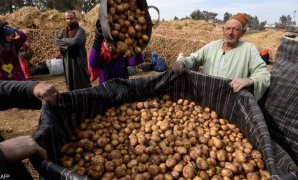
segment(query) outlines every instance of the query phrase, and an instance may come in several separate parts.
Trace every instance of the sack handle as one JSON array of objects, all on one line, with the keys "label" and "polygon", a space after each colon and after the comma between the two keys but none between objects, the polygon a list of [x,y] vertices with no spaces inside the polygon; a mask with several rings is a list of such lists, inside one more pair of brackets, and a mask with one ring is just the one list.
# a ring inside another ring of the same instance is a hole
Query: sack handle
[{"label": "sack handle", "polygon": [[158,24],[160,20],[160,14],[159,9],[155,6],[152,5],[148,6],[148,11],[151,7],[152,9],[153,7],[154,11],[155,9],[158,14],[158,18],[157,22],[152,25],[154,25]]}]

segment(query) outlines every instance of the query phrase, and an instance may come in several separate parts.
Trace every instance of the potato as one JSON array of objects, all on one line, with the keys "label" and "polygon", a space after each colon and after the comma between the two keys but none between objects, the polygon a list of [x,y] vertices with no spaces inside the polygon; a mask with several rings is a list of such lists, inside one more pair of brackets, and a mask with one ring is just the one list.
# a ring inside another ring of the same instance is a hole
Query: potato
[{"label": "potato", "polygon": [[88,175],[93,179],[97,179],[101,177],[103,173],[104,169],[105,168],[101,165],[94,165],[90,166],[90,168],[88,172]]},{"label": "potato", "polygon": [[60,160],[63,166],[67,168],[72,168],[72,167],[74,163],[74,159],[70,157],[66,157],[66,156],[60,159]]},{"label": "potato", "polygon": [[192,149],[189,154],[190,154],[190,157],[194,160],[195,160],[199,157],[201,156],[202,152],[200,148],[194,148],[196,149]]},{"label": "potato", "polygon": [[91,154],[87,154],[90,155],[91,159],[91,164],[99,165],[100,164],[104,164],[106,160],[103,156],[99,155],[96,155],[91,157]]},{"label": "potato", "polygon": [[196,177],[195,178],[198,176],[201,178],[203,179],[201,180],[209,180],[209,178],[208,174],[204,171],[199,171],[198,175]]},{"label": "potato", "polygon": [[130,168],[131,168],[137,165],[138,164],[138,160],[134,159],[132,159],[127,163],[127,167]]},{"label": "potato", "polygon": [[115,166],[113,162],[111,161],[106,161],[105,164],[105,171],[112,172],[114,172],[115,168]]},{"label": "potato", "polygon": [[150,165],[148,168],[148,172],[149,172],[151,176],[154,176],[158,174],[159,172],[159,167],[156,165]]},{"label": "potato", "polygon": [[148,42],[150,39],[148,35],[144,34],[143,33],[142,38],[144,41],[144,42]]},{"label": "potato", "polygon": [[179,146],[175,148],[175,151],[181,155],[183,155],[187,153],[187,149],[186,148],[182,146]]},{"label": "potato", "polygon": [[217,171],[215,167],[211,167],[207,170],[206,169],[206,173],[209,174],[207,175],[211,177],[216,175]]},{"label": "potato", "polygon": [[229,162],[225,162],[225,166],[223,166],[227,169],[230,169],[232,172],[236,174],[236,172],[237,174],[239,170],[238,167],[234,164]]},{"label": "potato", "polygon": [[165,163],[161,163],[159,166],[159,172],[163,174],[165,174],[167,171],[167,167]]},{"label": "potato", "polygon": [[131,50],[127,49],[124,54],[125,57],[130,57],[132,54]]},{"label": "potato", "polygon": [[148,154],[145,153],[143,154],[142,155],[138,157],[139,162],[144,163],[144,164],[148,162],[150,157]]},{"label": "potato", "polygon": [[140,47],[136,46],[134,50],[134,52],[137,54],[139,54],[143,51],[142,50]]},{"label": "potato", "polygon": [[177,160],[173,158],[170,158],[165,161],[167,162],[165,162],[167,167],[170,168],[174,167],[177,163]]},{"label": "potato", "polygon": [[229,169],[225,168],[224,167],[221,171],[221,176],[226,177],[227,177],[231,178],[233,175],[233,171]]},{"label": "potato", "polygon": [[79,125],[79,128],[82,130],[86,130],[88,127],[88,122],[84,121]]},{"label": "potato", "polygon": [[219,139],[215,137],[214,139],[213,137],[213,143],[216,148],[221,149],[223,146],[223,142]]},{"label": "potato", "polygon": [[209,165],[208,164],[203,158],[199,157],[198,157],[196,161],[196,164],[199,170],[205,170],[209,169]]},{"label": "potato", "polygon": [[109,143],[109,139],[105,137],[102,137],[98,139],[97,144],[99,147],[104,147]]},{"label": "potato", "polygon": [[260,152],[255,150],[253,150],[251,154],[252,158],[257,159],[262,159],[262,156]]},{"label": "potato", "polygon": [[246,173],[253,172],[254,170],[254,166],[250,163],[241,163],[241,165],[243,169],[245,172]]},{"label": "potato", "polygon": [[110,157],[113,159],[118,159],[122,157],[121,152],[118,150],[112,150],[110,154]]},{"label": "potato", "polygon": [[183,167],[185,167],[180,163],[176,165],[174,165],[176,166],[172,169],[177,172],[182,172],[183,171]]},{"label": "potato", "polygon": [[236,152],[236,161],[241,163],[245,163],[247,160],[247,154],[240,152]]},{"label": "potato", "polygon": [[139,170],[137,170],[141,173],[146,172],[148,168],[148,166],[150,165],[146,164],[139,163],[138,166]]},{"label": "potato", "polygon": [[143,17],[145,16],[139,16],[137,20],[140,25],[143,26],[147,24],[145,23],[147,23],[145,18]]},{"label": "potato", "polygon": [[134,27],[130,26],[128,29],[128,35],[131,37],[135,37],[136,33],[136,31]]},{"label": "potato", "polygon": [[194,178],[196,174],[193,167],[192,166],[188,164],[189,165],[184,166],[183,171],[183,176],[188,179],[190,179]]},{"label": "potato", "polygon": [[123,164],[120,166],[116,167],[115,172],[116,176],[119,178],[125,176],[126,174],[127,167]]},{"label": "potato", "polygon": [[206,159],[206,161],[209,166],[216,166],[217,164],[217,162],[215,158],[212,158],[210,157]]},{"label": "potato", "polygon": [[170,155],[174,153],[174,149],[171,147],[163,147],[162,150],[163,154],[168,155]]},{"label": "potato", "polygon": [[247,180],[260,180],[261,179],[258,173],[254,172],[249,172],[249,174],[248,172],[246,176]]},{"label": "potato", "polygon": [[[265,170],[265,166],[260,152],[253,150],[253,147],[234,124],[228,123],[225,119],[219,118],[217,114],[208,107],[203,108],[188,100],[180,99],[173,102],[169,95],[165,95],[160,99],[156,98],[152,98],[142,102],[134,102],[124,104],[117,108],[113,107],[106,110],[104,116],[98,115],[94,120],[88,119],[82,122],[79,128],[75,130],[75,136],[71,137],[71,142],[61,147],[60,152],[64,155],[59,160],[61,164],[89,178],[118,179],[210,179],[270,179],[270,174]],[[131,38],[126,32],[123,42],[128,47],[132,46],[136,44],[136,40]],[[124,11],[123,14],[117,14],[118,18],[124,22],[130,21],[123,18],[133,14]],[[137,24],[131,24],[132,28]],[[132,45],[130,41],[134,41]],[[120,22],[114,22],[120,24]]]},{"label": "potato", "polygon": [[225,150],[221,150],[217,151],[217,152],[216,156],[217,154],[217,159],[221,162],[225,162],[227,158],[227,154]]}]

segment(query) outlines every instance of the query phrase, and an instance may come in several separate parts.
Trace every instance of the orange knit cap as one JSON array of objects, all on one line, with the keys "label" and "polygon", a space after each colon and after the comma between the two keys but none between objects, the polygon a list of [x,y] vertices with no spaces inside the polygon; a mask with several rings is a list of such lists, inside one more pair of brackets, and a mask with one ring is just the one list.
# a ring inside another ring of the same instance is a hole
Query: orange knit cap
[{"label": "orange knit cap", "polygon": [[234,15],[229,18],[229,20],[232,19],[236,19],[237,20],[241,23],[243,28],[245,28],[247,26],[248,22],[248,15],[244,13],[238,13]]}]

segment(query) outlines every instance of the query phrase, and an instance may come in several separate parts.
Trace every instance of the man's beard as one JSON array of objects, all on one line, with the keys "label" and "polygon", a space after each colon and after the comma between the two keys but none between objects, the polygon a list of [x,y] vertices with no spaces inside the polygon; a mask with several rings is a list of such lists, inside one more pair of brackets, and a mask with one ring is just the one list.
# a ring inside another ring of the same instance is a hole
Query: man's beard
[{"label": "man's beard", "polygon": [[67,24],[67,25],[69,29],[73,29],[77,27],[78,25],[79,24],[75,21],[73,22],[71,22]]},{"label": "man's beard", "polygon": [[235,46],[236,46],[239,41],[240,40],[238,40],[234,38],[225,38],[224,42],[230,45]]}]

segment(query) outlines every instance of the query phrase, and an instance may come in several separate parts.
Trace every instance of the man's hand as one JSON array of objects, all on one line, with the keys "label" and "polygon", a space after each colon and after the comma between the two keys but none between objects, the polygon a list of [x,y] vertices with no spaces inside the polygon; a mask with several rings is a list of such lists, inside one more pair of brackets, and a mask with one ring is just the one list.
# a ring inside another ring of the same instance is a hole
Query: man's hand
[{"label": "man's hand", "polygon": [[41,83],[39,83],[34,87],[33,92],[34,96],[41,100],[45,100],[48,104],[52,106],[56,105],[57,101],[57,99],[59,91],[53,86],[49,84]]},{"label": "man's hand", "polygon": [[182,74],[184,68],[184,64],[181,62],[175,62],[175,63],[172,68],[175,74],[180,75]]},{"label": "man's hand", "polygon": [[237,92],[244,88],[245,87],[246,87],[250,86],[254,84],[253,80],[252,80],[248,78],[242,78],[240,79],[235,79],[231,81],[230,85],[233,90],[233,92]]},{"label": "man's hand", "polygon": [[28,136],[21,136],[7,140],[4,141],[0,143],[0,148],[5,157],[7,162],[12,163],[20,162],[24,159],[28,158],[34,154],[38,154],[41,158],[46,159],[47,159],[47,155],[45,150],[37,144],[35,140],[32,137]]}]

